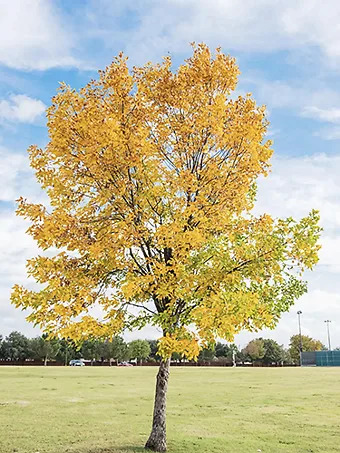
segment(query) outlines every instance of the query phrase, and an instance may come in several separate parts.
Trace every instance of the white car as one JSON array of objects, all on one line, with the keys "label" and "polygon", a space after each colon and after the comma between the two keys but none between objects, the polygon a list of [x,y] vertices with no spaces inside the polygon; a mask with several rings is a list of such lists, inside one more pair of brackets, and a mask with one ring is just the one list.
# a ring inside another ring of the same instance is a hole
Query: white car
[{"label": "white car", "polygon": [[76,360],[71,360],[69,363],[70,366],[85,366],[85,364],[82,360],[78,359],[74,359]]}]

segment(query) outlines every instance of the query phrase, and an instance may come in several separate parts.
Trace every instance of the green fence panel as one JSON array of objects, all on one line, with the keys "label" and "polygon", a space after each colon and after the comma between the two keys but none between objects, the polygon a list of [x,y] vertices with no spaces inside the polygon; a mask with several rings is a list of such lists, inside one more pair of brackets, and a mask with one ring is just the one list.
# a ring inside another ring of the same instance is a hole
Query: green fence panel
[{"label": "green fence panel", "polygon": [[302,360],[302,366],[315,366],[316,364],[316,351],[305,351],[307,352],[302,352],[301,358]]},{"label": "green fence panel", "polygon": [[316,351],[316,365],[319,366],[340,366],[340,351]]}]

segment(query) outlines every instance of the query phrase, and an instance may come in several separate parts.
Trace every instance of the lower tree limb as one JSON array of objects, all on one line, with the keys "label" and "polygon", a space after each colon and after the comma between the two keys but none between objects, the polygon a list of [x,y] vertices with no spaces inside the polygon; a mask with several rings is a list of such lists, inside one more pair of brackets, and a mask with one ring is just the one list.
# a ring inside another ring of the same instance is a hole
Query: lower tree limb
[{"label": "lower tree limb", "polygon": [[161,360],[156,382],[156,389],[154,407],[152,429],[148,440],[146,443],[145,448],[158,452],[165,452],[167,448],[166,441],[166,398],[168,385],[170,364],[170,359]]}]

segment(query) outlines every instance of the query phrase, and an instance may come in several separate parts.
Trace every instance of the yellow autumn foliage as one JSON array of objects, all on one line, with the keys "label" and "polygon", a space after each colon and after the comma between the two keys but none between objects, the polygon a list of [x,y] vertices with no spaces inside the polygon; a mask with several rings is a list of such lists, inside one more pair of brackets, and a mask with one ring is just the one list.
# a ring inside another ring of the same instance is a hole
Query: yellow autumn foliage
[{"label": "yellow autumn foliage", "polygon": [[315,210],[301,220],[274,219],[268,214],[257,217],[251,212],[255,202],[257,178],[268,174],[273,145],[266,139],[267,123],[264,106],[258,106],[251,95],[232,97],[240,73],[235,60],[218,49],[213,54],[205,44],[194,46],[192,56],[174,72],[170,56],[159,65],[150,64],[129,70],[126,57],[121,54],[94,80],[78,91],[62,83],[47,112],[49,141],[44,149],[29,147],[29,157],[37,179],[50,198],[48,207],[19,198],[17,213],[31,221],[28,232],[43,250],[50,250],[49,256],[38,256],[28,262],[28,273],[41,287],[36,291],[17,286],[13,288],[12,301],[17,307],[29,310],[28,319],[49,333],[80,341],[90,337],[111,337],[124,329],[140,328],[147,324],[159,326],[164,333],[160,341],[160,352],[164,358],[176,352],[191,358],[197,357],[200,347],[220,337],[230,341],[242,329],[254,330],[274,326],[280,317],[307,288],[301,278],[303,270],[314,266],[318,259],[319,215]]}]

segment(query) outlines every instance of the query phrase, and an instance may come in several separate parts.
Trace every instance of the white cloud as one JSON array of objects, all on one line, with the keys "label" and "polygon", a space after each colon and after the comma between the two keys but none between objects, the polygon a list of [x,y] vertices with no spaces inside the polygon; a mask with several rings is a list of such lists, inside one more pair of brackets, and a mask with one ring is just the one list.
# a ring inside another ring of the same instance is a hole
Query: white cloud
[{"label": "white cloud", "polygon": [[1,163],[0,168],[0,201],[7,202],[12,202],[21,196],[29,197],[33,201],[35,201],[42,198],[42,192],[35,180],[33,172],[29,165],[28,156],[7,150],[6,148],[0,146],[0,159]]},{"label": "white cloud", "polygon": [[[108,47],[110,34],[119,38],[123,42],[125,37],[127,53],[140,62],[153,58],[158,58],[168,52],[182,53],[189,41],[204,41],[213,46],[222,45],[226,50],[268,52],[286,50],[306,51],[318,49],[320,53],[333,62],[340,62],[340,30],[338,26],[338,18],[340,11],[340,3],[336,0],[329,0],[326,6],[321,7],[319,0],[302,0],[298,3],[293,0],[282,2],[267,0],[244,0],[240,2],[233,0],[217,0],[210,2],[203,0],[165,0],[161,2],[147,1],[138,1],[128,4],[123,12],[117,7],[116,2],[104,1],[99,2],[99,7],[89,13],[92,21],[96,26],[98,36],[104,37]],[[134,27],[126,30],[119,24],[118,17],[124,13],[134,14]],[[117,30],[113,31],[110,25],[110,20],[116,20]],[[97,6],[98,1],[90,4]]]},{"label": "white cloud", "polygon": [[37,331],[25,321],[26,314],[14,308],[10,303],[10,295],[12,286],[16,283],[27,284],[26,271],[26,260],[36,255],[40,252],[32,238],[25,233],[28,226],[28,222],[15,215],[15,209],[14,200],[22,196],[28,197],[30,201],[37,202],[45,201],[46,197],[36,182],[32,170],[29,165],[28,156],[11,151],[0,146],[0,200],[4,205],[0,211],[0,327],[0,334],[7,334],[13,330],[20,330],[29,335],[36,335]]},{"label": "white cloud", "polygon": [[276,109],[287,109],[293,111],[295,115],[314,120],[320,123],[324,123],[327,126],[316,129],[313,135],[326,140],[340,140],[340,91],[327,87],[317,81],[309,80],[299,81],[299,83],[293,82],[288,83],[284,80],[268,80],[261,78],[257,75],[253,76],[249,74],[241,78],[241,86],[253,86],[255,98],[259,104],[264,104],[270,107],[271,110]]},{"label": "white cloud", "polygon": [[241,78],[242,86],[246,83],[254,84],[256,89],[256,98],[258,103],[266,103],[271,109],[278,108],[295,108],[301,115],[310,117],[320,119],[320,114],[325,114],[325,112],[332,111],[336,112],[336,106],[340,104],[340,93],[337,91],[328,87],[321,87],[310,80],[301,80],[297,83],[291,82],[289,83],[284,80],[266,80],[255,77],[246,77]]},{"label": "white cloud", "polygon": [[331,88],[330,84],[326,85],[318,80],[307,79],[303,79],[288,81],[284,79],[280,80],[273,80],[262,78],[257,74],[250,73],[242,75],[240,79],[241,95],[248,91],[251,86],[253,89],[255,98],[258,104],[266,104],[271,109],[289,109],[294,110],[303,117],[315,119],[319,121],[334,123],[340,123],[340,93],[338,90]]},{"label": "white cloud", "polygon": [[323,128],[315,133],[315,135],[320,137],[326,140],[340,140],[340,127],[325,127],[327,128]]},{"label": "white cloud", "polygon": [[[262,78],[258,75],[250,72],[245,74],[241,77],[238,90],[238,94],[244,95],[248,90],[252,91],[256,100],[259,105],[263,104],[267,106],[267,117],[270,118],[274,109],[285,109],[297,116],[314,120],[325,125],[316,127],[313,135],[321,138],[325,140],[340,140],[340,91],[332,88],[319,80],[303,80],[301,77],[298,81],[274,80]],[[270,137],[279,135],[280,130],[272,130],[270,127],[267,136]]]},{"label": "white cloud", "polygon": [[7,121],[12,122],[33,123],[42,115],[46,108],[45,104],[41,100],[35,99],[23,94],[17,95],[11,95],[8,100],[0,99],[0,122],[4,122]]},{"label": "white cloud", "polygon": [[78,62],[72,55],[72,49],[75,39],[71,32],[67,28],[65,21],[61,18],[60,13],[51,0],[14,0],[10,1],[4,0],[0,0],[0,63],[12,68],[28,70],[35,69],[44,70],[52,67],[73,66],[79,66]]},{"label": "white cloud", "polygon": [[305,0],[298,2],[291,1],[285,3],[288,7],[284,9],[281,22],[287,35],[293,36],[300,45],[318,46],[325,54],[335,60],[340,57],[340,30],[338,24],[338,19],[340,11],[340,3],[336,0],[331,0],[322,6],[318,0]]},{"label": "white cloud", "polygon": [[314,118],[321,121],[326,122],[328,122],[338,124],[340,123],[340,108],[332,108],[328,109],[322,108],[315,106],[308,106],[310,107],[305,107],[305,108],[302,113],[307,117]]},{"label": "white cloud", "polygon": [[1,231],[0,238],[0,254],[1,258],[0,263],[0,333],[6,335],[13,330],[18,330],[30,335],[36,335],[38,331],[33,329],[33,326],[29,324],[25,320],[26,313],[20,311],[10,304],[10,295],[12,286],[16,283],[27,284],[26,271],[26,259],[37,255],[39,251],[31,237],[24,233],[29,225],[20,218],[16,217],[13,209],[10,210],[0,211],[0,227]]},{"label": "white cloud", "polygon": [[[330,124],[331,126],[324,127],[317,131],[314,135],[318,136],[326,140],[340,140],[340,108],[338,107],[321,108],[315,105],[313,106],[305,107],[302,112],[303,116],[314,119],[321,122]],[[339,105],[340,101],[336,104]]]},{"label": "white cloud", "polygon": [[[282,2],[267,0],[244,0],[240,2],[233,0],[217,0],[210,2],[203,0],[178,0],[121,2],[105,0],[87,1],[79,12],[74,5],[71,16],[66,10],[58,9],[56,3],[51,0],[0,0],[0,63],[12,68],[28,70],[35,69],[44,70],[54,67],[84,67],[84,63],[75,56],[83,55],[83,60],[92,59],[92,65],[104,55],[109,59],[120,50],[116,46],[121,46],[132,58],[133,62],[139,64],[151,59],[158,59],[169,51],[178,54],[189,53],[188,43],[192,41],[204,41],[213,46],[222,45],[226,51],[235,52],[251,51],[261,53],[285,50],[309,55],[317,50],[331,65],[338,65],[340,61],[340,30],[338,26],[338,17],[340,13],[340,3],[336,0],[328,0],[326,7],[321,7],[319,0],[302,0],[298,3],[293,0]],[[94,45],[97,49],[94,57],[88,53]]]},{"label": "white cloud", "polygon": [[[251,51],[264,53],[284,50],[308,54],[316,50],[333,65],[340,64],[340,31],[337,21],[340,11],[340,3],[336,0],[328,0],[327,7],[320,7],[319,0],[309,0],[277,2],[270,0],[244,0],[240,2],[233,0],[217,0],[210,2],[203,0],[178,0],[121,2],[105,0],[86,1],[80,11],[74,6],[71,16],[66,10],[58,9],[56,3],[51,0],[11,0],[0,0],[0,63],[12,68],[28,70],[35,69],[44,70],[54,67],[84,67],[84,60],[92,59],[93,66],[104,54],[106,61],[119,51],[118,45],[131,56],[133,62],[139,64],[151,59],[158,59],[169,51],[178,54],[189,53],[188,43],[192,41],[204,41],[213,46],[222,45],[226,51],[235,52]],[[94,56],[88,54],[94,45],[96,49]],[[82,62],[75,55],[83,55]]]}]

